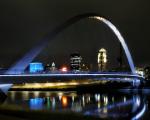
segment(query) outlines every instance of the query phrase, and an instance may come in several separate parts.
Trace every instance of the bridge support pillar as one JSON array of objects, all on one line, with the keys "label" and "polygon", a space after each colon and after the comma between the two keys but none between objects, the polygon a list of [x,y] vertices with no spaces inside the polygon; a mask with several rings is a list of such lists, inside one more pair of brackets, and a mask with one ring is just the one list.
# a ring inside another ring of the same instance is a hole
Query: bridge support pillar
[{"label": "bridge support pillar", "polygon": [[14,84],[0,84],[0,92],[4,92],[6,95],[8,91],[12,86]]},{"label": "bridge support pillar", "polygon": [[132,83],[133,87],[139,87],[141,83],[142,82],[138,79],[134,79]]}]

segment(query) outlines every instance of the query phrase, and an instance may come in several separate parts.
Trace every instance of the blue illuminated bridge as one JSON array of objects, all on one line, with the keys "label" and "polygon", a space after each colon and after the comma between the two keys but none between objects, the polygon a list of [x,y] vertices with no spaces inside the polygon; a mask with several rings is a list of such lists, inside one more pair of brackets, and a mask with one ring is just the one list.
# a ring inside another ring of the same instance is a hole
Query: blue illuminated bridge
[{"label": "blue illuminated bridge", "polygon": [[[46,80],[50,80],[50,78],[93,78],[97,80],[100,78],[99,80],[104,80],[102,79],[109,80],[114,80],[124,82],[132,82],[133,84],[133,86],[138,86],[143,79],[144,81],[144,78],[136,74],[135,69],[134,62],[133,62],[131,54],[127,45],[123,37],[119,31],[114,24],[113,25],[110,21],[98,14],[92,13],[88,13],[84,14],[78,15],[67,20],[62,24],[57,27],[52,31],[51,32],[46,34],[40,41],[39,43],[38,43],[28,52],[23,57],[10,67],[10,69],[5,72],[6,73],[0,75],[0,87],[7,85],[8,87],[12,85],[14,83],[18,83],[22,82],[23,83],[27,82],[31,82],[31,78],[36,80],[36,82],[40,82],[41,77],[42,78],[45,78]],[[128,73],[115,73],[111,72],[105,73],[79,73],[75,74],[69,73],[63,74],[65,73],[53,74],[22,74],[29,64],[30,63],[34,60],[41,51],[47,46],[49,42],[55,38],[61,32],[77,22],[86,18],[96,20],[99,22],[101,22],[105,25],[110,29],[110,32],[114,33],[117,39],[120,43],[121,44],[129,64],[131,70],[130,74]],[[17,69],[21,70],[16,72],[15,70],[19,70]],[[24,81],[19,81],[19,80],[23,80]]]},{"label": "blue illuminated bridge", "polygon": [[130,82],[134,84],[133,82],[136,82],[137,85],[138,83],[139,85],[141,80],[145,80],[144,79],[142,76],[135,74],[124,73],[116,72],[96,72],[82,73],[77,72],[79,73],[46,73],[36,74],[38,73],[32,74],[6,74],[0,75],[1,81],[3,83],[21,83],[33,83],[38,82],[36,83],[50,82],[54,81],[56,82],[60,80],[64,80],[66,81],[72,79],[90,79],[100,81],[104,81],[102,80],[109,81],[127,82]]}]

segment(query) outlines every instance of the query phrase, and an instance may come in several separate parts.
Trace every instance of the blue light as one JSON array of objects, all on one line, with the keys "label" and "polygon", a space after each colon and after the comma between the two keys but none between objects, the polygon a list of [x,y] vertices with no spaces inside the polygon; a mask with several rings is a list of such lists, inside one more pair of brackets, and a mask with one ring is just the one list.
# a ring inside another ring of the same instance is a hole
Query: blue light
[{"label": "blue light", "polygon": [[34,73],[41,72],[44,70],[43,64],[38,62],[34,63],[30,63],[29,65],[29,69],[30,73]]},{"label": "blue light", "polygon": [[146,110],[146,106],[145,103],[142,109],[137,115],[132,118],[132,120],[137,120],[143,116]]},{"label": "blue light", "polygon": [[35,99],[31,99],[29,100],[30,108],[33,110],[39,110],[43,109],[44,101],[44,99],[40,98],[33,98]]}]

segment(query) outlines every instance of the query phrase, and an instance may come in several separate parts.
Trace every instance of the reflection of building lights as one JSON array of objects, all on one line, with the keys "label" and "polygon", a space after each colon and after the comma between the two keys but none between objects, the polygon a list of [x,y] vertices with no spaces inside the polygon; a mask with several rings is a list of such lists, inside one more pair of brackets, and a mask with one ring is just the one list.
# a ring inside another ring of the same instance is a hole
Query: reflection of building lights
[{"label": "reflection of building lights", "polygon": [[11,98],[14,102],[15,101],[15,97],[16,93],[17,92],[14,91],[10,92]]},{"label": "reflection of building lights", "polygon": [[65,107],[68,105],[68,101],[66,96],[62,96],[62,106]]},{"label": "reflection of building lights", "polygon": [[34,93],[34,97],[39,97],[39,91],[35,91]]},{"label": "reflection of building lights", "polygon": [[95,98],[96,102],[100,101],[100,94],[95,94]]},{"label": "reflection of building lights", "polygon": [[51,98],[47,97],[47,107],[49,110],[50,106],[50,99]]},{"label": "reflection of building lights", "polygon": [[124,96],[123,101],[126,102],[126,97],[125,98]]},{"label": "reflection of building lights", "polygon": [[85,105],[85,99],[83,95],[82,97],[82,103],[84,107]]},{"label": "reflection of building lights", "polygon": [[97,100],[100,101],[100,95],[98,93],[97,98]]},{"label": "reflection of building lights", "polygon": [[114,102],[114,97],[112,97],[112,102]]},{"label": "reflection of building lights", "polygon": [[50,96],[50,92],[46,92],[46,96],[49,97]]},{"label": "reflection of building lights", "polygon": [[74,98],[75,99],[73,95],[72,97],[72,101],[74,102]]},{"label": "reflection of building lights", "polygon": [[104,105],[107,105],[108,103],[108,97],[106,96],[104,96]]},{"label": "reflection of building lights", "polygon": [[91,99],[90,100],[90,95],[88,98],[89,103]]},{"label": "reflection of building lights", "polygon": [[22,96],[24,100],[28,100],[29,96],[29,92],[27,91],[23,91],[23,95],[22,93],[23,96]]},{"label": "reflection of building lights", "polygon": [[62,97],[60,94],[59,97],[58,95],[60,102],[62,98]]},{"label": "reflection of building lights", "polygon": [[30,108],[30,109],[35,110],[39,110],[43,108],[43,106],[44,100],[41,98],[33,98],[35,99],[31,99],[29,100]]},{"label": "reflection of building lights", "polygon": [[140,106],[140,102],[141,102],[139,97],[136,97],[136,103],[139,107]]},{"label": "reflection of building lights", "polygon": [[77,112],[82,112],[82,108],[81,104],[77,102],[77,103],[72,104],[72,106],[71,110]]},{"label": "reflection of building lights", "polygon": [[63,94],[63,92],[58,92],[58,96],[62,96]]},{"label": "reflection of building lights", "polygon": [[55,109],[56,102],[54,96],[52,99],[52,108]]},{"label": "reflection of building lights", "polygon": [[108,111],[107,112],[107,107],[104,107],[103,109],[103,113],[107,113]]},{"label": "reflection of building lights", "polygon": [[102,107],[101,106],[101,102],[99,100],[98,102],[98,108]]}]

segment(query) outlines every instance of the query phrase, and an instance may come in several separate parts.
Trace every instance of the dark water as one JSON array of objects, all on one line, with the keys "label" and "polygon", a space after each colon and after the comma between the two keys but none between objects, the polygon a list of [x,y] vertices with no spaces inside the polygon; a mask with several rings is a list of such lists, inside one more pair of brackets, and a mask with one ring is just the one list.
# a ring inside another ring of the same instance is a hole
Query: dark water
[{"label": "dark water", "polygon": [[64,91],[14,91],[10,91],[8,92],[8,96],[4,102],[3,104],[14,104],[21,107],[33,110],[41,110],[56,111],[54,110],[61,111],[71,111],[79,113],[83,113],[81,114],[86,115],[94,116],[102,118],[115,118],[120,119],[124,118],[137,119],[146,119],[148,115],[150,108],[149,106],[150,104],[149,102],[150,96],[149,97],[150,90],[146,89],[148,90],[144,90],[144,94],[143,92],[137,93],[137,91],[132,92],[127,90],[122,90],[109,93],[105,92],[105,93],[101,92],[93,93],[89,93],[83,92],[85,93],[79,93],[75,91],[66,92]]}]

